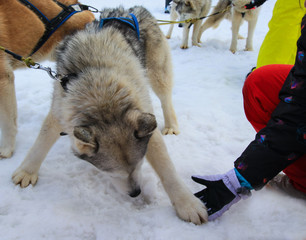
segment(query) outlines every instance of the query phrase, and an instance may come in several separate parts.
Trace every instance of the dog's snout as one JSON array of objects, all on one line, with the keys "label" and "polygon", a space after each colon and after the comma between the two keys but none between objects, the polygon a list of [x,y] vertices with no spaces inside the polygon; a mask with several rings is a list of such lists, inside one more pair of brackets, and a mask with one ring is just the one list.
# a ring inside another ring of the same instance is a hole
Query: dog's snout
[{"label": "dog's snout", "polygon": [[182,28],[183,26],[183,24],[181,23],[179,23],[178,27]]},{"label": "dog's snout", "polygon": [[129,193],[129,196],[133,198],[137,197],[141,192],[141,190],[142,189],[138,188],[136,189],[135,189]]}]

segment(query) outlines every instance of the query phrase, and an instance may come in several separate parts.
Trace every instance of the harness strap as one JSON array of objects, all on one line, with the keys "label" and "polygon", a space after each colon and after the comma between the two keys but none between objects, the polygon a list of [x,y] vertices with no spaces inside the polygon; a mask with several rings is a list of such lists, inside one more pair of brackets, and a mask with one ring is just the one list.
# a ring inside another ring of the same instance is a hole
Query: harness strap
[{"label": "harness strap", "polygon": [[[69,5],[72,7],[76,10],[78,11],[82,11],[87,10],[93,12],[99,12],[98,9],[95,8],[91,6],[78,3],[77,4]],[[52,0],[65,10],[68,10],[69,7],[60,2],[56,0]]]},{"label": "harness strap", "polygon": [[140,37],[139,24],[137,19],[135,15],[131,13],[130,14],[130,15],[132,18],[117,17],[103,18],[100,19],[99,27],[100,29],[103,28],[104,24],[106,24],[108,22],[113,20],[125,23],[126,24],[134,30],[135,30],[137,34],[137,38],[139,39]]},{"label": "harness strap", "polygon": [[33,4],[26,0],[19,0],[19,2],[23,4],[36,14],[39,18],[44,24],[46,27],[49,24],[49,20],[40,10],[36,8]]},{"label": "harness strap", "polygon": [[78,4],[67,6],[55,0],[52,0],[56,3],[63,9],[57,16],[50,20],[38,9],[32,4],[27,0],[18,0],[35,13],[44,24],[45,26],[45,31],[44,33],[34,48],[29,56],[31,56],[41,48],[43,44],[47,41],[52,34],[74,14],[82,11],[82,9]]}]

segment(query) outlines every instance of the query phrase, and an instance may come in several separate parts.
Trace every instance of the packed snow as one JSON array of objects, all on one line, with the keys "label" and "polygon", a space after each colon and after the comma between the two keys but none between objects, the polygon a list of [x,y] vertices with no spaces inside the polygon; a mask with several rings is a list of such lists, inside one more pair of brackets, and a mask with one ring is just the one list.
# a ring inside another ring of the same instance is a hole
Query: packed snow
[{"label": "packed snow", "polygon": [[[178,218],[156,174],[147,162],[143,165],[142,194],[135,199],[118,193],[107,178],[93,166],[73,156],[68,137],[62,137],[53,147],[42,164],[37,185],[23,189],[12,182],[11,175],[23,160],[29,149],[34,142],[51,103],[52,87],[52,79],[43,71],[29,69],[15,70],[18,107],[18,133],[15,153],[12,158],[0,160],[0,240],[73,240],[132,239],[169,240],[173,239],[190,240],[306,240],[306,206],[305,201],[295,199],[275,190],[265,189],[253,193],[251,198],[239,202],[219,219],[199,226],[185,222]],[[190,179],[192,174],[205,175],[223,173],[233,168],[233,163],[255,136],[255,132],[245,117],[241,90],[247,73],[255,66],[258,52],[268,28],[268,24],[276,0],[269,0],[262,6],[254,37],[254,52],[244,52],[245,39],[239,40],[237,53],[233,54],[229,51],[231,36],[231,25],[229,21],[223,21],[217,29],[209,29],[202,36],[202,47],[191,47],[186,50],[179,49],[183,30],[175,26],[172,39],[168,40],[171,48],[175,83],[173,91],[173,98],[181,133],[177,136],[164,136],[170,156],[180,176],[193,193],[203,188]],[[164,13],[164,0],[133,0],[127,1],[119,0],[105,1],[83,0],[84,4],[91,5],[99,9],[107,7],[143,5],[158,19],[169,20],[169,14]],[[152,99],[160,130],[163,126],[163,118],[160,102],[152,92]],[[243,23],[240,32],[244,37],[247,33],[247,24]],[[40,63],[55,68],[55,64],[51,62]],[[169,26],[161,26],[163,33],[167,32]],[[213,7],[218,1],[213,0]]]}]

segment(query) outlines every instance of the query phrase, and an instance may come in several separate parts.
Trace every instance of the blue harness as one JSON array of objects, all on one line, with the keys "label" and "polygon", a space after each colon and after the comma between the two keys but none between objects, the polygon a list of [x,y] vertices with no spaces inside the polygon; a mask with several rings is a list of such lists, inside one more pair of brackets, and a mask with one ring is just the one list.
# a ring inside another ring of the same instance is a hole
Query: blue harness
[{"label": "blue harness", "polygon": [[99,27],[100,29],[103,28],[103,25],[108,22],[113,20],[125,23],[126,24],[134,30],[136,31],[138,40],[140,39],[140,37],[139,24],[137,19],[135,15],[131,13],[130,14],[131,18],[117,17],[104,18],[100,19]]}]

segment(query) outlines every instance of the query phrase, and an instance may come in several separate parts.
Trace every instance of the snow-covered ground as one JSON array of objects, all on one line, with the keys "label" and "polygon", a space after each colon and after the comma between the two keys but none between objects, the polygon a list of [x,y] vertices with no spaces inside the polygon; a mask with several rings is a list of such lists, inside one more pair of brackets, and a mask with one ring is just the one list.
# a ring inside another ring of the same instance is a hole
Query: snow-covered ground
[{"label": "snow-covered ground", "polygon": [[[52,81],[45,72],[27,69],[16,71],[16,88],[18,104],[18,122],[19,128],[15,153],[12,158],[0,160],[0,240],[69,240],[136,239],[169,240],[174,239],[189,240],[306,240],[306,205],[304,201],[294,199],[279,192],[266,189],[253,193],[252,197],[235,205],[218,220],[199,226],[182,221],[177,217],[173,208],[156,175],[148,163],[143,164],[143,195],[135,199],[117,193],[103,174],[89,164],[74,157],[71,153],[68,137],[62,137],[50,151],[39,172],[39,180],[36,186],[23,189],[13,184],[11,175],[23,159],[36,138],[42,122],[49,109],[52,90]],[[232,54],[229,50],[231,37],[230,22],[224,21],[216,30],[210,29],[202,35],[203,47],[192,47],[184,51],[179,48],[182,36],[181,29],[175,27],[173,37],[169,42],[172,52],[175,83],[173,97],[181,132],[178,136],[164,136],[171,157],[179,174],[190,189],[195,192],[203,188],[189,179],[192,174],[200,174],[204,175],[222,173],[232,168],[234,160],[239,156],[248,144],[254,138],[255,132],[244,116],[241,90],[246,75],[255,64],[260,46],[268,29],[267,23],[271,17],[275,0],[269,0],[262,7],[255,32],[253,52],[243,52],[245,40],[239,40],[237,54]],[[143,5],[149,9],[157,19],[169,19],[169,15],[163,13],[165,0],[133,0],[127,1],[119,0],[105,1],[83,0],[83,4],[87,4],[100,8],[107,7]],[[152,95],[153,102],[160,129],[164,123],[160,104],[156,96]],[[246,37],[248,24],[244,23],[240,33]],[[43,65],[55,67],[53,63],[43,61]],[[169,26],[162,26],[162,30],[165,34]]]}]

